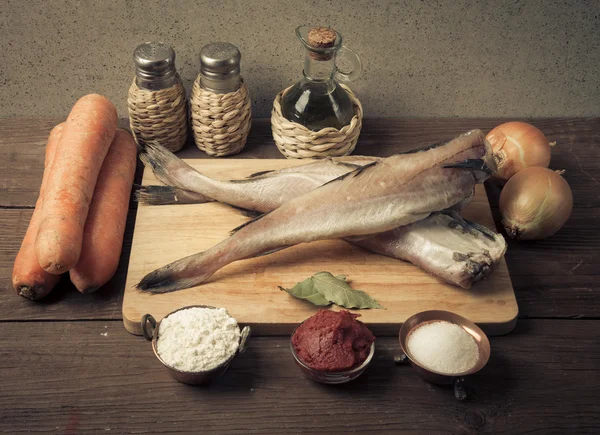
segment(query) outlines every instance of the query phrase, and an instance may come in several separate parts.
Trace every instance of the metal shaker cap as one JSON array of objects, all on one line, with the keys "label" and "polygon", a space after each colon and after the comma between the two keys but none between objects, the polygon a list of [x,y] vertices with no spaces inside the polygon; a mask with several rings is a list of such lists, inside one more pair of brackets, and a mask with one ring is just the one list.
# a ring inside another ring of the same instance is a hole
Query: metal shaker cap
[{"label": "metal shaker cap", "polygon": [[229,43],[221,42],[216,42],[204,46],[200,52],[200,72],[204,79],[203,84],[210,89],[223,92],[232,90],[232,82],[234,90],[239,84],[241,54],[238,48]]},{"label": "metal shaker cap", "polygon": [[160,42],[147,42],[138,46],[134,51],[133,56],[136,68],[136,74],[140,79],[150,81],[164,80],[172,77],[176,74],[175,63],[175,52],[170,45]]},{"label": "metal shaker cap", "polygon": [[200,52],[200,67],[203,73],[216,74],[224,76],[239,74],[240,68],[241,54],[237,47],[229,43],[221,42],[216,42],[204,46]]}]

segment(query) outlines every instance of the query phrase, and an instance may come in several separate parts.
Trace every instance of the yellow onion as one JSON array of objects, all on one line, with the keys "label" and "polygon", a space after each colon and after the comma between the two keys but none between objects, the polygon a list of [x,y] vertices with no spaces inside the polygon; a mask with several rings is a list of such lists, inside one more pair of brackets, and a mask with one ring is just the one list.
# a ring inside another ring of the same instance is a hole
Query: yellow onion
[{"label": "yellow onion", "polygon": [[550,162],[551,150],[548,140],[544,134],[537,128],[530,124],[522,122],[507,122],[496,127],[487,134],[486,138],[492,147],[498,170],[494,175],[494,177],[505,181],[509,179],[516,173],[524,168],[533,166],[548,167]]},{"label": "yellow onion", "polygon": [[572,211],[573,199],[571,190],[567,182],[559,173],[546,168],[538,167],[530,167],[518,172],[505,185],[500,195],[499,206],[502,217],[502,223],[509,237],[519,240],[528,240],[545,238],[555,234],[567,221]]}]

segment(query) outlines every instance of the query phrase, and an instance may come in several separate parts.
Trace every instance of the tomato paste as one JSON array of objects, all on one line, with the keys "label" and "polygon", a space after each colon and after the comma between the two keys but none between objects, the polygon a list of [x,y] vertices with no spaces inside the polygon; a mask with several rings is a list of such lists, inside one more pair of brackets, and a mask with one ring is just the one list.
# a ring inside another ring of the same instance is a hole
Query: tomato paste
[{"label": "tomato paste", "polygon": [[332,372],[336,372],[348,370],[358,366],[364,362],[370,353],[370,348],[375,338],[369,329],[361,322],[355,319],[361,315],[351,313],[343,310],[338,312],[322,309],[305,321],[297,329],[292,338],[292,344],[299,358],[308,366],[317,370]]}]

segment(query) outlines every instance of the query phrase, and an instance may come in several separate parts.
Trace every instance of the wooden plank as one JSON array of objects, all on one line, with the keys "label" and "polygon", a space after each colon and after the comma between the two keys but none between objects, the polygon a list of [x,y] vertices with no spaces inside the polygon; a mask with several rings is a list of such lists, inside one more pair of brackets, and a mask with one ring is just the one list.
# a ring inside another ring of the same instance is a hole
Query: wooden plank
[{"label": "wooden plank", "polygon": [[189,387],[172,380],[154,356],[149,343],[142,338],[129,335],[118,322],[0,323],[0,378],[2,382],[0,431],[8,433],[35,432],[69,433],[194,433],[201,429],[202,433],[301,433],[348,432],[457,434],[476,433],[520,434],[531,433],[556,434],[594,433],[600,426],[600,348],[597,337],[598,321],[523,320],[511,335],[491,338],[492,352],[488,366],[466,381],[472,398],[458,403],[450,389],[423,382],[408,366],[396,367],[391,360],[400,351],[396,338],[377,338],[375,360],[363,375],[351,383],[335,386],[324,386],[305,379],[292,360],[287,337],[252,338],[248,350],[234,361],[227,373],[209,387]]},{"label": "wooden plank", "polygon": [[[32,207],[35,203],[42,174],[44,145],[50,130],[60,119],[35,119],[13,118],[0,120],[0,206],[20,207]],[[576,206],[600,207],[600,197],[596,194],[600,181],[600,146],[600,118],[581,119],[577,118],[526,119],[543,130],[551,141],[557,141],[558,145],[553,150],[552,168],[567,169],[565,176],[573,188]],[[470,129],[477,128],[487,131],[506,120],[497,118],[475,119],[424,119],[365,119],[359,142],[354,154],[387,156],[400,151],[423,146],[453,137]],[[283,158],[272,142],[269,119],[254,120],[246,148],[234,158]],[[211,158],[197,151],[190,140],[185,150],[180,154],[184,157]],[[124,127],[128,122],[123,118],[120,122]]]},{"label": "wooden plank", "polygon": [[[37,199],[44,167],[45,148],[48,136],[52,128],[64,120],[51,118],[38,119],[20,118],[0,119],[0,207],[23,208],[33,208]],[[139,162],[136,173],[137,180],[141,180],[142,166]],[[122,118],[119,122],[119,127],[126,127],[127,121]]]},{"label": "wooden plank", "polygon": [[87,295],[79,293],[69,281],[68,276],[64,276],[58,286],[43,300],[34,302],[18,296],[12,286],[11,276],[14,260],[30,220],[33,210],[29,209],[16,210],[12,209],[0,209],[0,308],[0,321],[31,319],[40,320],[101,319],[121,319],[121,306],[125,280],[131,247],[131,242],[135,220],[135,210],[129,213],[126,226],[123,249],[118,270],[114,277],[104,286],[95,293]]},{"label": "wooden plank", "polygon": [[[534,274],[555,275],[575,274],[586,275],[595,275],[600,274],[600,233],[597,229],[598,222],[600,222],[600,208],[576,208],[570,218],[562,229],[551,237],[542,240],[528,241],[516,241],[508,238],[507,261],[511,275],[527,275]],[[497,228],[501,231],[500,217],[498,211],[493,209]]]},{"label": "wooden plank", "polygon": [[600,318],[600,277],[596,275],[577,275],[577,273],[561,275],[542,275],[544,270],[552,267],[553,263],[549,262],[536,271],[536,274],[511,276],[519,307],[519,318]]},{"label": "wooden plank", "polygon": [[[152,206],[140,205],[138,211],[123,304],[123,315],[126,328],[134,334],[141,334],[139,323],[142,316],[149,313],[159,320],[173,310],[189,305],[200,304],[224,307],[242,323],[251,325],[257,334],[288,334],[295,325],[313,313],[316,308],[279,290],[278,286],[289,287],[322,270],[348,275],[354,287],[366,291],[387,309],[360,311],[363,319],[376,333],[395,334],[399,324],[418,311],[441,309],[457,312],[478,324],[490,334],[507,334],[514,326],[518,309],[504,260],[487,279],[466,290],[444,283],[411,264],[374,254],[340,240],[328,240],[295,246],[269,255],[233,263],[218,271],[211,279],[197,287],[160,295],[141,292],[134,287],[146,274],[170,262],[207,249],[228,237],[229,231],[247,220],[236,211],[221,204],[209,203],[196,205]],[[243,178],[254,172],[297,165],[304,162],[285,160],[242,160],[236,159],[213,161],[187,159],[187,163],[213,179]],[[494,226],[483,187],[479,185],[474,199],[463,213],[464,217],[485,225]],[[142,184],[157,184],[151,171],[146,171]]]}]

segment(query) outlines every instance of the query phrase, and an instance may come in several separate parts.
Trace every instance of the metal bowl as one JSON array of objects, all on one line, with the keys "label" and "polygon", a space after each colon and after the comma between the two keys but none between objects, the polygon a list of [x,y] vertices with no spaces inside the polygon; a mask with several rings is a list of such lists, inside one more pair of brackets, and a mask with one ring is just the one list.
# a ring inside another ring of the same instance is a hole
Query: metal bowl
[{"label": "metal bowl", "polygon": [[[291,339],[290,340],[290,347],[295,363],[307,377],[317,382],[325,384],[342,384],[354,380],[366,370],[373,358],[375,350],[375,341],[371,345],[369,354],[363,363],[357,366],[345,371],[334,372],[319,370],[310,367],[302,361],[296,352]],[[294,336],[296,330],[293,331],[292,336]]]},{"label": "metal bowl", "polygon": [[[241,331],[240,340],[237,350],[230,358],[211,370],[191,372],[187,371],[183,371],[170,366],[161,358],[157,351],[158,334],[160,322],[157,323],[152,315],[146,313],[141,320],[141,326],[144,337],[148,340],[152,342],[152,348],[155,355],[167,370],[173,378],[182,383],[193,385],[204,385],[211,382],[225,372],[233,360],[239,353],[243,353],[246,349],[251,330],[249,326],[244,327]],[[179,311],[191,308],[203,308],[216,309],[216,307],[203,305],[193,305],[180,308],[166,315],[163,319]]]},{"label": "metal bowl", "polygon": [[[489,340],[483,331],[471,321],[457,314],[451,312],[439,310],[431,310],[418,313],[410,317],[402,326],[399,333],[399,340],[402,350],[409,360],[412,366],[419,375],[424,379],[432,383],[439,384],[452,384],[466,376],[476,373],[486,365],[489,359],[491,350]],[[461,327],[475,339],[479,352],[479,357],[477,363],[469,370],[462,373],[449,374],[437,372],[426,368],[413,358],[408,350],[407,343],[407,338],[414,329],[427,323],[437,322],[438,321],[446,321],[457,325]]]}]

